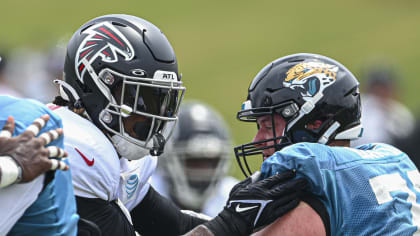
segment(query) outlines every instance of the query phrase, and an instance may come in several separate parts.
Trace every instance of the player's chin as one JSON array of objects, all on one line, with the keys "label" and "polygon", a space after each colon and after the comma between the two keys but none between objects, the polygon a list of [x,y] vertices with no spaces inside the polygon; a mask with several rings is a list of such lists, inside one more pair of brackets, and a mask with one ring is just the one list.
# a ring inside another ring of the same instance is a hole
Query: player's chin
[{"label": "player's chin", "polygon": [[269,158],[272,154],[268,153],[265,153],[264,151],[263,155],[263,159],[264,161]]},{"label": "player's chin", "polygon": [[274,154],[275,150],[273,149],[266,149],[268,150],[264,150],[263,153],[263,159],[264,161]]}]

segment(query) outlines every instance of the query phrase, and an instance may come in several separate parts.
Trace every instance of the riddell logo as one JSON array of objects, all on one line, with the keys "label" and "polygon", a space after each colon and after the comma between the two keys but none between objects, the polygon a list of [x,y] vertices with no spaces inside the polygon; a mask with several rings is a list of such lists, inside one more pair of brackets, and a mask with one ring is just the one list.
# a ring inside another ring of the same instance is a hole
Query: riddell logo
[{"label": "riddell logo", "polygon": [[86,163],[88,166],[93,166],[94,162],[94,158],[91,159],[93,160],[90,160],[81,152],[76,148],[75,149],[83,159]]}]

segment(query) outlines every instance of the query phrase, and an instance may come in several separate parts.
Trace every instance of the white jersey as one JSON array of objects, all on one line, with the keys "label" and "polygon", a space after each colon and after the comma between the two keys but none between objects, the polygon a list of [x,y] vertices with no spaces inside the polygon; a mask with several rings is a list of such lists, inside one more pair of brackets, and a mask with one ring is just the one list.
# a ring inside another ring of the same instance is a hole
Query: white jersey
[{"label": "white jersey", "polygon": [[229,194],[232,188],[239,182],[237,179],[230,176],[226,176],[220,180],[215,189],[217,189],[215,191],[208,199],[204,204],[202,209],[202,213],[209,216],[214,217],[218,215],[223,209],[225,207],[226,203],[229,198]]},{"label": "white jersey", "polygon": [[99,198],[108,201],[120,199],[125,206],[129,210],[136,206],[142,200],[149,189],[150,185],[148,182],[157,165],[157,157],[147,156],[139,160],[134,161],[130,161],[124,158],[120,159],[113,145],[110,141],[94,124],[69,110],[65,107],[57,107],[54,111],[62,118],[64,131],[64,139],[65,149],[69,154],[70,167],[72,171],[72,176],[75,196],[89,198]]},{"label": "white jersey", "polygon": [[26,209],[34,203],[41,191],[43,186],[44,180],[44,175],[41,175],[32,181],[27,183],[21,184],[14,184],[4,188],[0,189],[0,236],[4,235],[8,232],[24,213]]},{"label": "white jersey", "polygon": [[[230,176],[226,176],[219,181],[215,187],[213,192],[211,194],[206,200],[203,205],[201,213],[208,216],[213,217],[217,216],[223,209],[229,197],[229,193],[233,186],[239,182],[238,180]],[[162,195],[169,199],[171,199],[169,187],[168,183],[157,171],[152,177],[151,183],[154,189]]]}]

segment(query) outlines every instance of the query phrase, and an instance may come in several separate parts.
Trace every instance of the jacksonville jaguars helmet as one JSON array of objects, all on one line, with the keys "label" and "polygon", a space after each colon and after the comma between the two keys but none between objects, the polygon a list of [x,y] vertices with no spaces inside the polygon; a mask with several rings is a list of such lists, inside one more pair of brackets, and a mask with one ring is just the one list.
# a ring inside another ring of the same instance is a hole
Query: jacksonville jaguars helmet
[{"label": "jacksonville jaguars helmet", "polygon": [[177,203],[186,208],[200,211],[202,206],[209,196],[213,193],[216,186],[220,179],[226,176],[230,166],[231,144],[231,138],[227,126],[221,116],[211,107],[200,102],[195,102],[191,101],[182,104],[180,108],[179,119],[173,135],[168,143],[168,149],[163,155],[161,161],[163,177],[170,183],[169,193]]},{"label": "jacksonville jaguars helmet", "polygon": [[[240,121],[255,122],[259,116],[271,115],[273,134],[273,138],[241,145],[234,148],[236,158],[242,171],[246,176],[252,173],[245,157],[252,155],[261,155],[263,149],[273,148],[277,151],[291,144],[302,142],[314,142],[326,144],[333,140],[352,140],[360,137],[363,129],[360,122],[361,112],[359,84],[356,78],[348,69],[338,62],[330,58],[315,54],[301,53],[280,58],[265,66],[256,76],[251,83],[248,92],[247,100],[242,105],[242,109],[237,113],[237,117]],[[274,114],[280,115],[287,123],[282,134],[275,134]],[[316,129],[309,129],[308,125],[317,120],[322,121],[322,125]],[[256,147],[262,143],[267,143],[267,146]],[[268,146],[268,142],[273,144]]]},{"label": "jacksonville jaguars helmet", "polygon": [[[140,147],[150,150],[151,154],[158,155],[163,151],[164,144],[169,137],[177,119],[177,111],[185,90],[178,72],[177,60],[173,48],[161,30],[151,23],[138,17],[127,15],[105,15],[89,21],[79,28],[74,34],[68,43],[64,69],[64,81],[56,81],[60,86],[60,94],[64,99],[69,101],[72,106],[78,108],[85,108],[87,117],[99,128],[105,130],[108,134]],[[124,127],[124,119],[133,115],[139,115],[144,117],[147,121],[136,123],[133,129],[137,137],[132,137]]]}]

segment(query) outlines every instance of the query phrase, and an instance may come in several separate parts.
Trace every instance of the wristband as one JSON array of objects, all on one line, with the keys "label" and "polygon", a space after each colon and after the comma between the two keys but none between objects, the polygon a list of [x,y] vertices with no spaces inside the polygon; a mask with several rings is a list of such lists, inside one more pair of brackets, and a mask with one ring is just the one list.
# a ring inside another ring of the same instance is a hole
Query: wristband
[{"label": "wristband", "polygon": [[18,182],[22,179],[22,170],[20,166],[18,165],[14,159],[8,156],[0,156],[0,166],[1,170],[0,183],[0,188],[2,188]]}]

